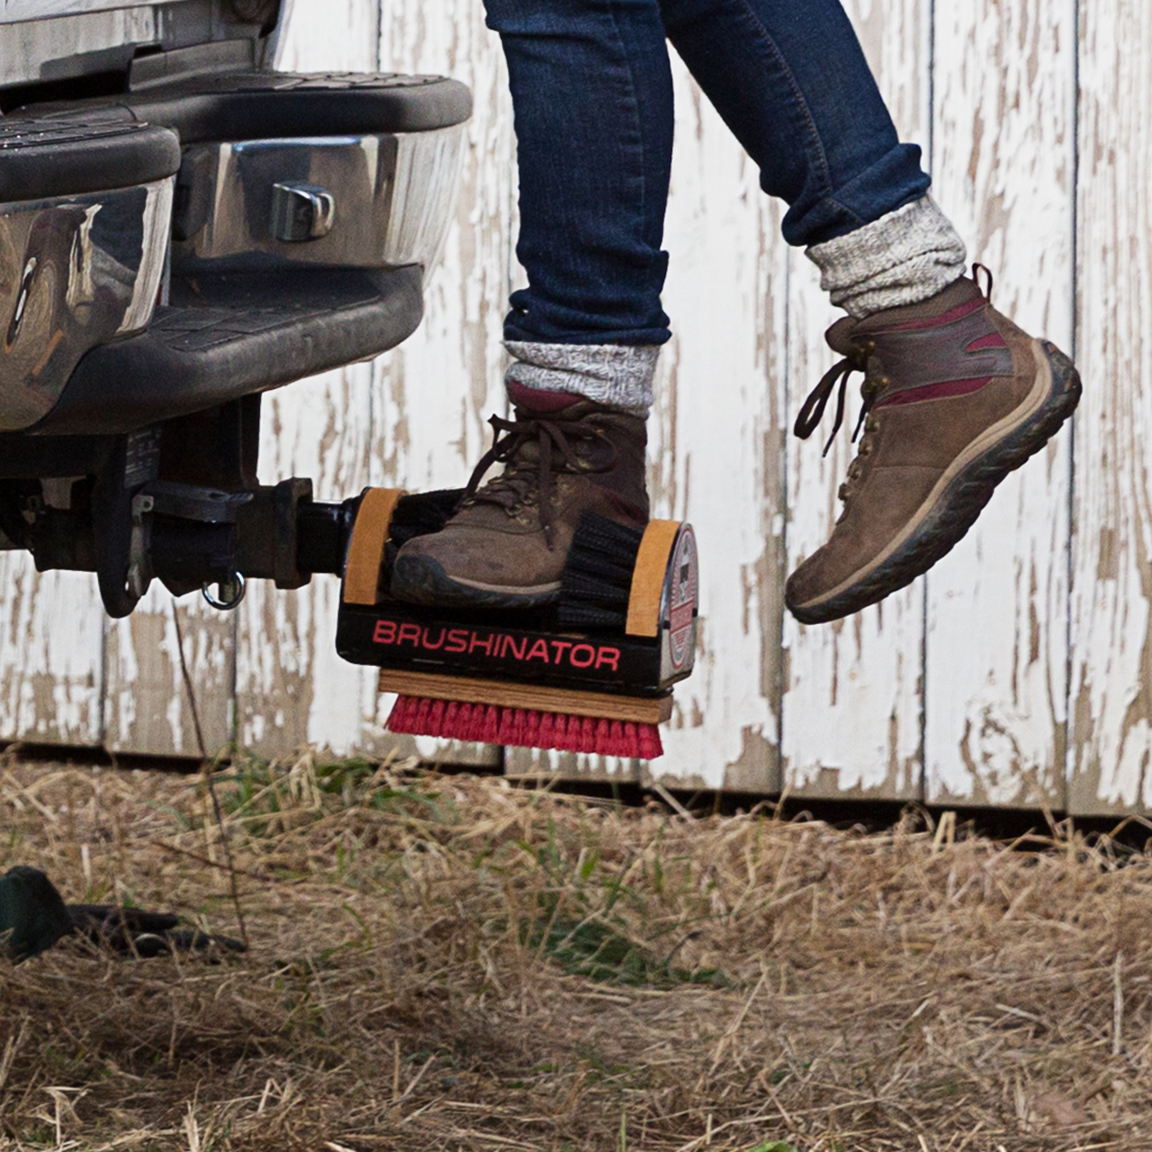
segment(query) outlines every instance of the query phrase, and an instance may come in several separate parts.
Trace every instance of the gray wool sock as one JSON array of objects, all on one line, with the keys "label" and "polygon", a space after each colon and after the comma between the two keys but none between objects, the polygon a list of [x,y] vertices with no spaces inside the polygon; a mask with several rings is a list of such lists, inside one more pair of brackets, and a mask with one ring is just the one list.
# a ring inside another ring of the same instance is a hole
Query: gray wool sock
[{"label": "gray wool sock", "polygon": [[922,197],[846,235],[808,248],[806,253],[821,270],[821,285],[830,295],[831,301],[858,320],[883,309],[919,303],[938,293],[965,274],[966,247],[953,226],[929,195]]},{"label": "gray wool sock", "polygon": [[571,393],[645,418],[653,402],[652,384],[660,346],[584,345],[507,341],[505,346],[514,359],[505,374],[505,381],[539,391]]}]

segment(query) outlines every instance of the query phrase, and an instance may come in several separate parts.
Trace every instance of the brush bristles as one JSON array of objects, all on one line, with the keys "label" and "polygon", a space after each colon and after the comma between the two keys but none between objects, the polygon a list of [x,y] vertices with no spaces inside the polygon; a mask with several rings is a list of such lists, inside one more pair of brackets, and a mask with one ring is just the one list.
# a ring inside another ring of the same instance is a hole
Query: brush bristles
[{"label": "brush bristles", "polygon": [[423,735],[472,743],[484,743],[649,760],[664,754],[657,725],[533,710],[399,695],[387,722],[387,727],[395,734]]},{"label": "brush bristles", "polygon": [[626,622],[633,569],[643,536],[643,529],[631,528],[594,513],[585,512],[577,527],[561,578],[558,619],[561,626],[623,629]]},{"label": "brush bristles", "polygon": [[397,502],[390,525],[390,533],[393,543],[400,545],[415,537],[440,531],[457,508],[463,495],[464,489],[447,489],[403,496]]}]

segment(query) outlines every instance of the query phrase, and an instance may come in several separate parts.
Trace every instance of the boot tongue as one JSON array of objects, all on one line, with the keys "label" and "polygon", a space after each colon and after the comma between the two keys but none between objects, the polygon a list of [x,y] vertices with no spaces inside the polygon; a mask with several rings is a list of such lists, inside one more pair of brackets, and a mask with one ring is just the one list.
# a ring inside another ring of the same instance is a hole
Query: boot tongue
[{"label": "boot tongue", "polygon": [[584,400],[580,395],[567,392],[546,391],[527,387],[514,381],[509,381],[506,385],[507,393],[514,406],[533,414],[543,415],[561,411]]},{"label": "boot tongue", "polygon": [[851,317],[842,317],[833,324],[825,333],[826,342],[832,350],[842,356],[850,356],[853,351],[853,345],[852,338],[859,322]]}]

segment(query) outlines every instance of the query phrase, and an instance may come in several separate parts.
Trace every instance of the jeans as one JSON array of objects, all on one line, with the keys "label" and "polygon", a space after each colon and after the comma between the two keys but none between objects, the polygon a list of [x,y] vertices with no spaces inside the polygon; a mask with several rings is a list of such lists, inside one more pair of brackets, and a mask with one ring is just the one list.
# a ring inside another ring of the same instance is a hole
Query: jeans
[{"label": "jeans", "polygon": [[668,320],[659,303],[669,257],[661,248],[673,138],[673,95],[666,40],[670,40],[711,102],[759,168],[762,190],[787,202],[783,236],[792,245],[814,245],[842,236],[924,195],[930,183],[915,145],[901,144],[840,0],[485,0],[488,25],[500,34],[507,60],[519,153],[521,227],[517,251],[530,285],[511,296],[505,339],[546,343],[652,345],[669,340]]}]

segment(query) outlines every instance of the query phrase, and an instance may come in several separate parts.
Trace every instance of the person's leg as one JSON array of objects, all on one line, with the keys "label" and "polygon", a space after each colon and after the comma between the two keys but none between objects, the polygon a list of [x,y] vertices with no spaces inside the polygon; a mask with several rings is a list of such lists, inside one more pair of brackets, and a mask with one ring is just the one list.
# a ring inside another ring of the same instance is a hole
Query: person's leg
[{"label": "person's leg", "polygon": [[845,507],[828,542],[799,566],[787,583],[786,604],[803,623],[837,619],[883,598],[924,572],[965,534],[1002,478],[1045,444],[1075,407],[1081,386],[1074,368],[1054,347],[1029,337],[991,306],[973,279],[964,278],[966,253],[958,234],[930,199],[917,147],[900,143],[839,0],[660,0],[668,35],[702,87],[761,170],[763,188],[789,202],[783,230],[789,243],[806,246],[833,301],[850,314],[828,331],[829,345],[846,358],[822,379],[800,410],[795,431],[804,438],[813,432],[833,391],[840,386],[834,430],[839,427],[848,373],[865,372],[860,423],[865,433],[840,493]]},{"label": "person's leg", "polygon": [[[963,276],[965,253],[957,233],[928,198],[916,147],[900,143],[837,0],[659,0],[667,30],[707,94],[760,166],[764,189],[789,201],[785,238],[804,246],[821,269],[824,285],[851,317],[829,332],[830,344],[847,357],[815,390],[796,421],[798,434],[810,434],[834,386],[854,367],[866,372],[867,433],[844,490],[846,510],[831,538],[790,579],[785,600],[798,618],[811,622],[846,615],[909,582],[962,537],[1000,477],[1041,446],[1074,406],[1079,387],[1074,370],[1054,351],[1018,332]],[[648,515],[643,485],[643,425],[657,346],[669,335],[659,301],[665,258],[659,249],[671,140],[671,89],[652,0],[488,0],[489,22],[502,34],[509,63],[521,156],[522,257],[531,286],[514,297],[506,332],[515,359],[507,376],[517,418],[495,459],[507,462],[505,476],[481,489],[443,534],[410,542],[402,552],[392,589],[404,598],[465,603],[531,603],[554,596],[574,523],[585,506],[634,524]],[[548,484],[552,458],[564,460],[560,485]]]},{"label": "person's leg", "polygon": [[512,294],[504,334],[509,341],[569,344],[639,346],[663,344],[670,336],[660,300],[668,258],[661,248],[671,160],[673,124],[671,74],[657,0],[486,0],[489,25],[500,34],[508,68],[518,152],[520,227],[516,253],[528,276],[528,288]]},{"label": "person's leg", "polygon": [[783,220],[783,236],[791,245],[804,246],[820,266],[833,301],[855,315],[927,299],[964,273],[965,251],[961,239],[926,194],[931,180],[922,170],[919,146],[901,142],[840,0],[660,0],[667,35],[714,106],[760,169],[762,189],[790,206]]},{"label": "person's leg", "polygon": [[521,215],[517,254],[528,275],[528,288],[512,294],[505,326],[505,345],[513,358],[505,377],[515,419],[496,424],[502,438],[481,464],[504,463],[504,474],[478,488],[482,467],[474,474],[475,489],[443,532],[407,543],[395,563],[392,593],[415,602],[512,607],[555,599],[564,562],[579,518],[587,510],[634,527],[646,523],[645,428],[658,349],[671,336],[660,298],[668,261],[661,247],[672,147],[672,84],[658,0],[486,0],[489,25],[500,34],[507,59],[518,147]]}]

